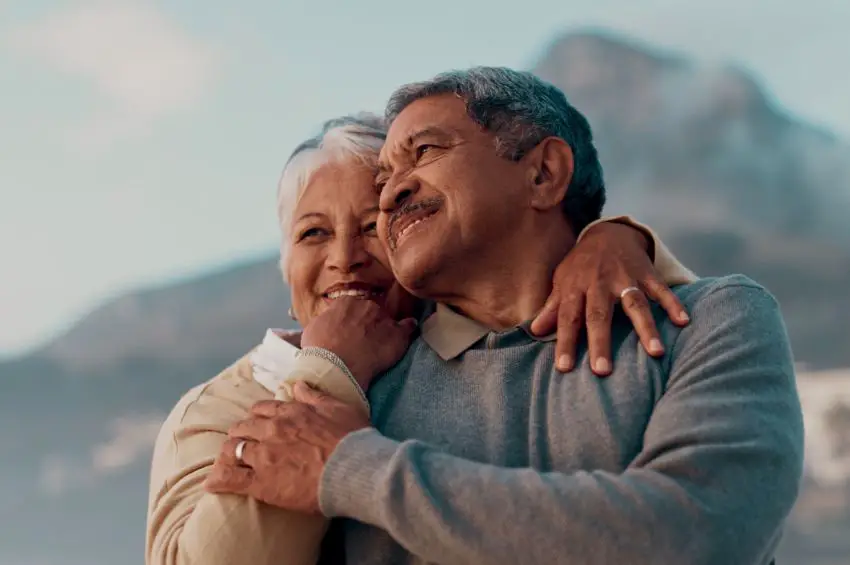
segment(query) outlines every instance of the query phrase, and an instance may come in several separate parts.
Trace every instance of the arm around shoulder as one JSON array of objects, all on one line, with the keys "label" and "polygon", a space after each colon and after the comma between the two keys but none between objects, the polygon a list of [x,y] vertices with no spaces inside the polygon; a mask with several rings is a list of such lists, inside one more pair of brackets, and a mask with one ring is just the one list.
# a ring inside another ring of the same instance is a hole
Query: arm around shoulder
[{"label": "arm around shoulder", "polygon": [[628,225],[643,233],[650,243],[649,253],[655,268],[665,283],[671,286],[690,283],[696,281],[698,277],[680,261],[664,243],[660,237],[651,227],[636,220],[632,217],[627,215],[620,216],[606,216],[589,224],[578,237],[579,241],[594,226],[606,222],[613,222]]}]

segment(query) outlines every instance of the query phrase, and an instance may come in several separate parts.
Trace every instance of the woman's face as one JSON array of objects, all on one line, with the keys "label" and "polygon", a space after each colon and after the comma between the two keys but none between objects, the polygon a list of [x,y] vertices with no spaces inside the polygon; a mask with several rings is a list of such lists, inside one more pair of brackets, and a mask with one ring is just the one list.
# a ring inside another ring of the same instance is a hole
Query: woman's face
[{"label": "woman's face", "polygon": [[357,162],[345,161],[340,163],[328,163],[313,174],[294,212],[290,237],[291,248],[287,266],[294,313],[300,324],[305,326],[339,297],[352,295],[373,300],[386,309],[396,320],[413,315],[416,300],[398,285],[390,269],[386,254],[377,236],[378,197],[374,189],[374,169]]}]

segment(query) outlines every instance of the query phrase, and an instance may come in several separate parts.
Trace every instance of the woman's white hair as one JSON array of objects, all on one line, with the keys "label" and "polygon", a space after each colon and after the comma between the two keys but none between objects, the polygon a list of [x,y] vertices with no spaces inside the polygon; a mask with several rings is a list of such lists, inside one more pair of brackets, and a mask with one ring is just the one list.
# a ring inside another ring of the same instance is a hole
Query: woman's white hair
[{"label": "woman's white hair", "polygon": [[281,232],[280,259],[280,268],[286,283],[288,277],[288,258],[291,245],[291,231],[294,211],[313,175],[325,164],[353,161],[370,166],[376,166],[377,158],[386,138],[387,128],[385,119],[377,115],[368,113],[362,113],[354,115],[341,117],[325,122],[319,134],[301,143],[293,152],[287,161],[278,184],[277,199],[277,210]]}]

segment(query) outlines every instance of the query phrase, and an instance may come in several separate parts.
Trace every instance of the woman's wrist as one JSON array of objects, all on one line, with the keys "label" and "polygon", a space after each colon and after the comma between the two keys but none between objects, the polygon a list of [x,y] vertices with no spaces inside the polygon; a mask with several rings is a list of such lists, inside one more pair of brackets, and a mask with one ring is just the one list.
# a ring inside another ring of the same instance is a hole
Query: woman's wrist
[{"label": "woman's wrist", "polygon": [[298,356],[311,356],[320,358],[325,360],[332,364],[340,370],[356,387],[363,401],[368,403],[365,393],[365,387],[355,375],[341,357],[332,351],[322,347],[308,346],[298,351]]}]

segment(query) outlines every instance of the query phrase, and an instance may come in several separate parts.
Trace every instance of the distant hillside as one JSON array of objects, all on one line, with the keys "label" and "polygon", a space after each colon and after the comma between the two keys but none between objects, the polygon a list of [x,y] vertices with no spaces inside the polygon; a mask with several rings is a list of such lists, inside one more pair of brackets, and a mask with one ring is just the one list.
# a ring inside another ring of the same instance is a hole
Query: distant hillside
[{"label": "distant hillside", "polygon": [[185,366],[195,366],[199,360],[215,360],[225,364],[258,343],[265,327],[294,327],[295,322],[286,314],[291,303],[277,264],[277,256],[271,254],[268,259],[236,265],[168,286],[138,291],[108,302],[83,319],[69,331],[36,353],[35,357],[49,360],[73,371],[100,373],[129,362],[155,362]]},{"label": "distant hillside", "polygon": [[605,171],[609,192],[608,212],[627,212],[654,226],[680,258],[701,275],[744,272],[767,286],[781,302],[798,359],[813,367],[850,366],[850,224],[850,145],[831,135],[788,117],[750,75],[733,67],[707,68],[677,55],[660,52],[639,43],[603,33],[573,33],[555,40],[533,72],[563,89],[570,99],[590,120]]},{"label": "distant hillside", "polygon": [[[603,33],[577,33],[558,38],[535,67],[536,73],[560,86],[593,124],[609,184],[610,213],[628,212],[655,226],[675,253],[700,274],[747,273],[771,289],[781,301],[798,360],[813,369],[850,367],[850,202],[850,152],[843,142],[786,116],[747,73],[731,68],[711,68]],[[213,376],[256,344],[268,326],[288,326],[288,297],[273,255],[269,259],[237,265],[176,284],[137,291],[102,305],[66,333],[29,356],[0,364],[0,474],[7,479],[0,486],[0,564],[89,565],[141,562],[150,445],[163,417],[185,391]],[[846,456],[850,451],[850,375],[845,371],[811,374],[801,378],[810,442],[806,483],[779,563],[826,565],[850,562],[850,465]]]}]

